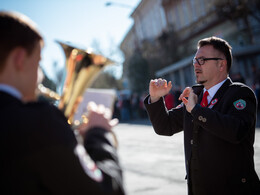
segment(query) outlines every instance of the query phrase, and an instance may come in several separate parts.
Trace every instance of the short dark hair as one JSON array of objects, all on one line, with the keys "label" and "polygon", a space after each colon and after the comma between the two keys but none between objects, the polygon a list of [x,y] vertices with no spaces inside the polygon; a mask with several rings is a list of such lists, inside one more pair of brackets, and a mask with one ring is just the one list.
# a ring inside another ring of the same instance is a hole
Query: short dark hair
[{"label": "short dark hair", "polygon": [[35,27],[33,22],[31,21],[25,16],[21,14],[17,13],[4,11],[0,11],[0,72],[2,71],[4,67],[3,67],[6,60],[10,52],[16,47],[20,47],[25,48],[28,54],[29,55],[30,55],[35,47],[37,42],[43,39],[41,35],[37,29]]},{"label": "short dark hair", "polygon": [[223,39],[213,36],[211,37],[205,38],[200,40],[198,43],[198,48],[200,48],[206,45],[212,45],[214,49],[215,49],[224,54],[227,61],[227,70],[228,74],[230,70],[231,69],[232,61],[232,48],[228,42]]}]

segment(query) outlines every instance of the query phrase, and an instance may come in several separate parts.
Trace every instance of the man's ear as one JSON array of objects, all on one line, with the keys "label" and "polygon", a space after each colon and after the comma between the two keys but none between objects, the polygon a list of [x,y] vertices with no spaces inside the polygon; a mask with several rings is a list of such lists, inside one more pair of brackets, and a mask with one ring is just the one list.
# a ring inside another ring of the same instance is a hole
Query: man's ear
[{"label": "man's ear", "polygon": [[219,70],[222,71],[226,70],[227,68],[227,61],[225,60],[221,60],[221,62],[219,64]]},{"label": "man's ear", "polygon": [[27,53],[25,49],[21,47],[18,47],[14,49],[13,54],[13,60],[15,67],[18,71],[22,70],[24,67],[24,65]]}]

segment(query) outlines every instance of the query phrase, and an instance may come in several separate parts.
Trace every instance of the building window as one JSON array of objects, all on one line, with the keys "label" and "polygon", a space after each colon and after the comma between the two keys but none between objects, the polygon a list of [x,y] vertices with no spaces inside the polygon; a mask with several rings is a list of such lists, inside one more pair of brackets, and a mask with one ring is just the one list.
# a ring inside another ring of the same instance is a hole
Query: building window
[{"label": "building window", "polygon": [[198,19],[197,14],[197,7],[195,1],[197,0],[190,0],[190,8],[191,12],[192,16],[191,14],[192,18],[191,16],[191,21],[196,21]]},{"label": "building window", "polygon": [[167,11],[167,15],[168,23],[170,24],[174,24],[174,14],[172,10],[170,9],[168,10]]},{"label": "building window", "polygon": [[190,22],[189,16],[190,14],[188,13],[190,13],[188,9],[188,7],[187,0],[183,0],[181,1],[182,7],[181,5],[182,14],[183,22],[182,20],[182,25],[183,27],[188,26]]},{"label": "building window", "polygon": [[180,83],[181,79],[180,81],[180,75],[178,70],[173,73],[173,78],[174,82],[172,83],[175,83],[176,86],[181,86],[181,81]]},{"label": "building window", "polygon": [[184,71],[184,78],[185,86],[190,86],[194,84],[194,82],[193,77],[194,79],[193,72],[193,66],[187,66],[183,69]]},{"label": "building window", "polygon": [[181,24],[179,12],[179,6],[175,6],[174,8],[175,20],[176,30],[179,30],[181,28]]},{"label": "building window", "polygon": [[205,16],[207,14],[207,10],[206,9],[205,4],[209,2],[207,2],[209,0],[206,0],[206,3],[204,0],[198,0],[200,1],[197,5],[198,8],[200,8],[198,13],[200,13],[199,17],[200,16]]}]

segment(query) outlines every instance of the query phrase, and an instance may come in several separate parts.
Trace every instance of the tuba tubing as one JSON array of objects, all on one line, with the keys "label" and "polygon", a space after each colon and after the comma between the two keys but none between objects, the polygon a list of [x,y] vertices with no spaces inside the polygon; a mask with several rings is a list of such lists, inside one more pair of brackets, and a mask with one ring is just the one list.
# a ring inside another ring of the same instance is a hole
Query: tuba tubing
[{"label": "tuba tubing", "polygon": [[[62,91],[62,96],[45,87],[42,84],[38,85],[38,89],[40,92],[40,94],[51,99],[59,101],[58,107],[64,114],[68,118],[68,123],[74,127],[79,126],[78,121],[74,125],[74,116],[77,110],[79,104],[86,89],[89,88],[96,79],[105,66],[115,63],[110,59],[98,54],[94,54],[94,53],[88,50],[84,50],[76,47],[70,44],[59,41],[56,41],[62,48],[66,58],[65,62],[66,66],[66,76]],[[81,121],[86,121],[85,119]],[[84,119],[87,117],[83,117]]]}]

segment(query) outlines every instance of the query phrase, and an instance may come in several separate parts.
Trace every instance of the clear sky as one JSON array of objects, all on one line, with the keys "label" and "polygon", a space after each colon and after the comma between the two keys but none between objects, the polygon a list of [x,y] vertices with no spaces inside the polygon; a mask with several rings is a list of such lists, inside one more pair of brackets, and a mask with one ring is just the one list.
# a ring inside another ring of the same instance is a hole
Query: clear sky
[{"label": "clear sky", "polygon": [[[119,45],[134,22],[130,16],[133,11],[140,2],[142,0],[116,0],[112,1],[102,0],[0,0],[0,10],[16,11],[24,14],[31,18],[38,26],[38,28],[43,35],[45,42],[45,46],[42,53],[42,59],[40,64],[51,79],[55,80],[55,76],[56,70],[63,69],[65,66],[65,58],[60,46],[54,40],[58,40],[72,43],[84,48],[93,47],[94,51],[101,52],[106,56],[119,62],[114,71],[118,72],[120,77],[122,69],[120,65],[123,61],[122,55],[120,55],[117,49]],[[106,2],[112,2],[112,5],[106,6]],[[56,67],[55,69],[54,62],[56,62]],[[123,5],[130,5],[128,7]]]}]

